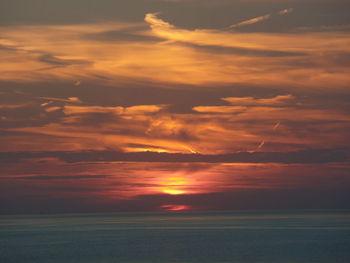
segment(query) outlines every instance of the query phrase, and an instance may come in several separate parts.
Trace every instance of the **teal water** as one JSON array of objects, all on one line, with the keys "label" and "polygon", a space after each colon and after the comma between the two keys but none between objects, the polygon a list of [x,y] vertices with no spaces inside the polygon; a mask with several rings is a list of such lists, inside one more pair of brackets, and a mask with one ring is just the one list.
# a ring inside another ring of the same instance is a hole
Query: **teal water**
[{"label": "teal water", "polygon": [[0,216],[0,263],[73,263],[148,262],[207,262],[216,263],[223,262],[244,263],[248,262],[261,263],[281,262],[286,263],[321,263],[350,262],[350,211],[299,211],[280,212],[272,211],[256,212],[197,213],[193,212],[181,213],[140,213],[59,215]]}]

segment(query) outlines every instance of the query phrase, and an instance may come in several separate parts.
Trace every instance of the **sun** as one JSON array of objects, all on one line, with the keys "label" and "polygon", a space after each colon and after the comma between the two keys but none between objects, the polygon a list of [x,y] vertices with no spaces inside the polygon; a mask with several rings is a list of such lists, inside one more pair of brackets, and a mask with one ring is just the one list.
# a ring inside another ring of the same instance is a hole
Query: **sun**
[{"label": "sun", "polygon": [[174,195],[178,195],[186,193],[187,192],[183,190],[179,190],[173,189],[169,187],[162,187],[160,188],[164,193]]},{"label": "sun", "polygon": [[177,195],[184,194],[188,192],[185,188],[189,183],[185,178],[181,177],[170,177],[165,180],[166,181],[160,182],[160,187],[157,188],[162,191],[164,193],[172,195]]}]

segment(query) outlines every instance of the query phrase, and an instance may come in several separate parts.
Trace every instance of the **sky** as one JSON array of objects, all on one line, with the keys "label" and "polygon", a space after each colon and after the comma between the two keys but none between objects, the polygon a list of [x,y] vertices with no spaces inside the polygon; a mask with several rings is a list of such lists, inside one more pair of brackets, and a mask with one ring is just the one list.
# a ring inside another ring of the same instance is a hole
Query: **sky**
[{"label": "sky", "polygon": [[1,0],[0,8],[0,214],[104,212],[139,212],[268,209],[349,209],[350,191],[350,106],[350,1],[344,0],[113,0]]}]

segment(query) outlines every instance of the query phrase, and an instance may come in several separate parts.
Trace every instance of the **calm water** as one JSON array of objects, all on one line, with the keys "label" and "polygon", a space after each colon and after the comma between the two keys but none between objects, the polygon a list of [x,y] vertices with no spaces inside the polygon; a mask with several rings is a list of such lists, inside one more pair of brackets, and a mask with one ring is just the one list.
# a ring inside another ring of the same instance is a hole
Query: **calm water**
[{"label": "calm water", "polygon": [[0,263],[7,263],[74,263],[145,262],[235,262],[239,263],[252,262],[266,263],[275,262],[295,263],[304,262],[325,262],[329,263],[342,262],[350,263],[350,211],[329,211],[297,212],[243,212],[221,213],[195,213],[125,214],[97,214],[34,216],[0,216]]}]

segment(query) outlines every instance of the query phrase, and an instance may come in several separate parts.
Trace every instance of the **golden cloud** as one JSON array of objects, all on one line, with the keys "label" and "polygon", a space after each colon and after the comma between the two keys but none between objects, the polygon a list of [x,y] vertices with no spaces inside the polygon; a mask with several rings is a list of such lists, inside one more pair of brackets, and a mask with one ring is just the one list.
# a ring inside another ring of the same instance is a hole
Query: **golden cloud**
[{"label": "golden cloud", "polygon": [[[2,36],[0,53],[3,59],[0,65],[0,80],[21,82],[60,81],[69,81],[73,84],[85,82],[92,82],[111,86],[122,85],[129,81],[161,83],[163,87],[173,87],[177,84],[206,85],[226,85],[230,83],[239,83],[247,85],[267,85],[276,87],[318,88],[327,89],[330,85],[334,89],[345,90],[350,79],[349,70],[338,57],[350,51],[350,37],[348,32],[313,32],[306,34],[302,32],[286,33],[245,33],[223,30],[207,30],[203,29],[191,30],[181,29],[159,18],[157,14],[146,14],[145,21],[151,28],[147,29],[144,24],[101,23],[97,24],[55,26],[40,25],[36,26],[10,26],[1,28]],[[122,32],[123,41],[118,41],[118,38],[105,41],[91,35],[105,34],[109,32]],[[153,42],[148,40],[154,36]],[[291,12],[286,9],[283,13]],[[340,54],[336,58],[333,54]]]},{"label": "golden cloud", "polygon": [[291,103],[295,100],[294,96],[290,94],[286,95],[280,95],[272,98],[262,99],[256,99],[252,97],[233,97],[223,98],[221,99],[230,103],[230,104],[237,105],[283,105],[287,105]]}]

